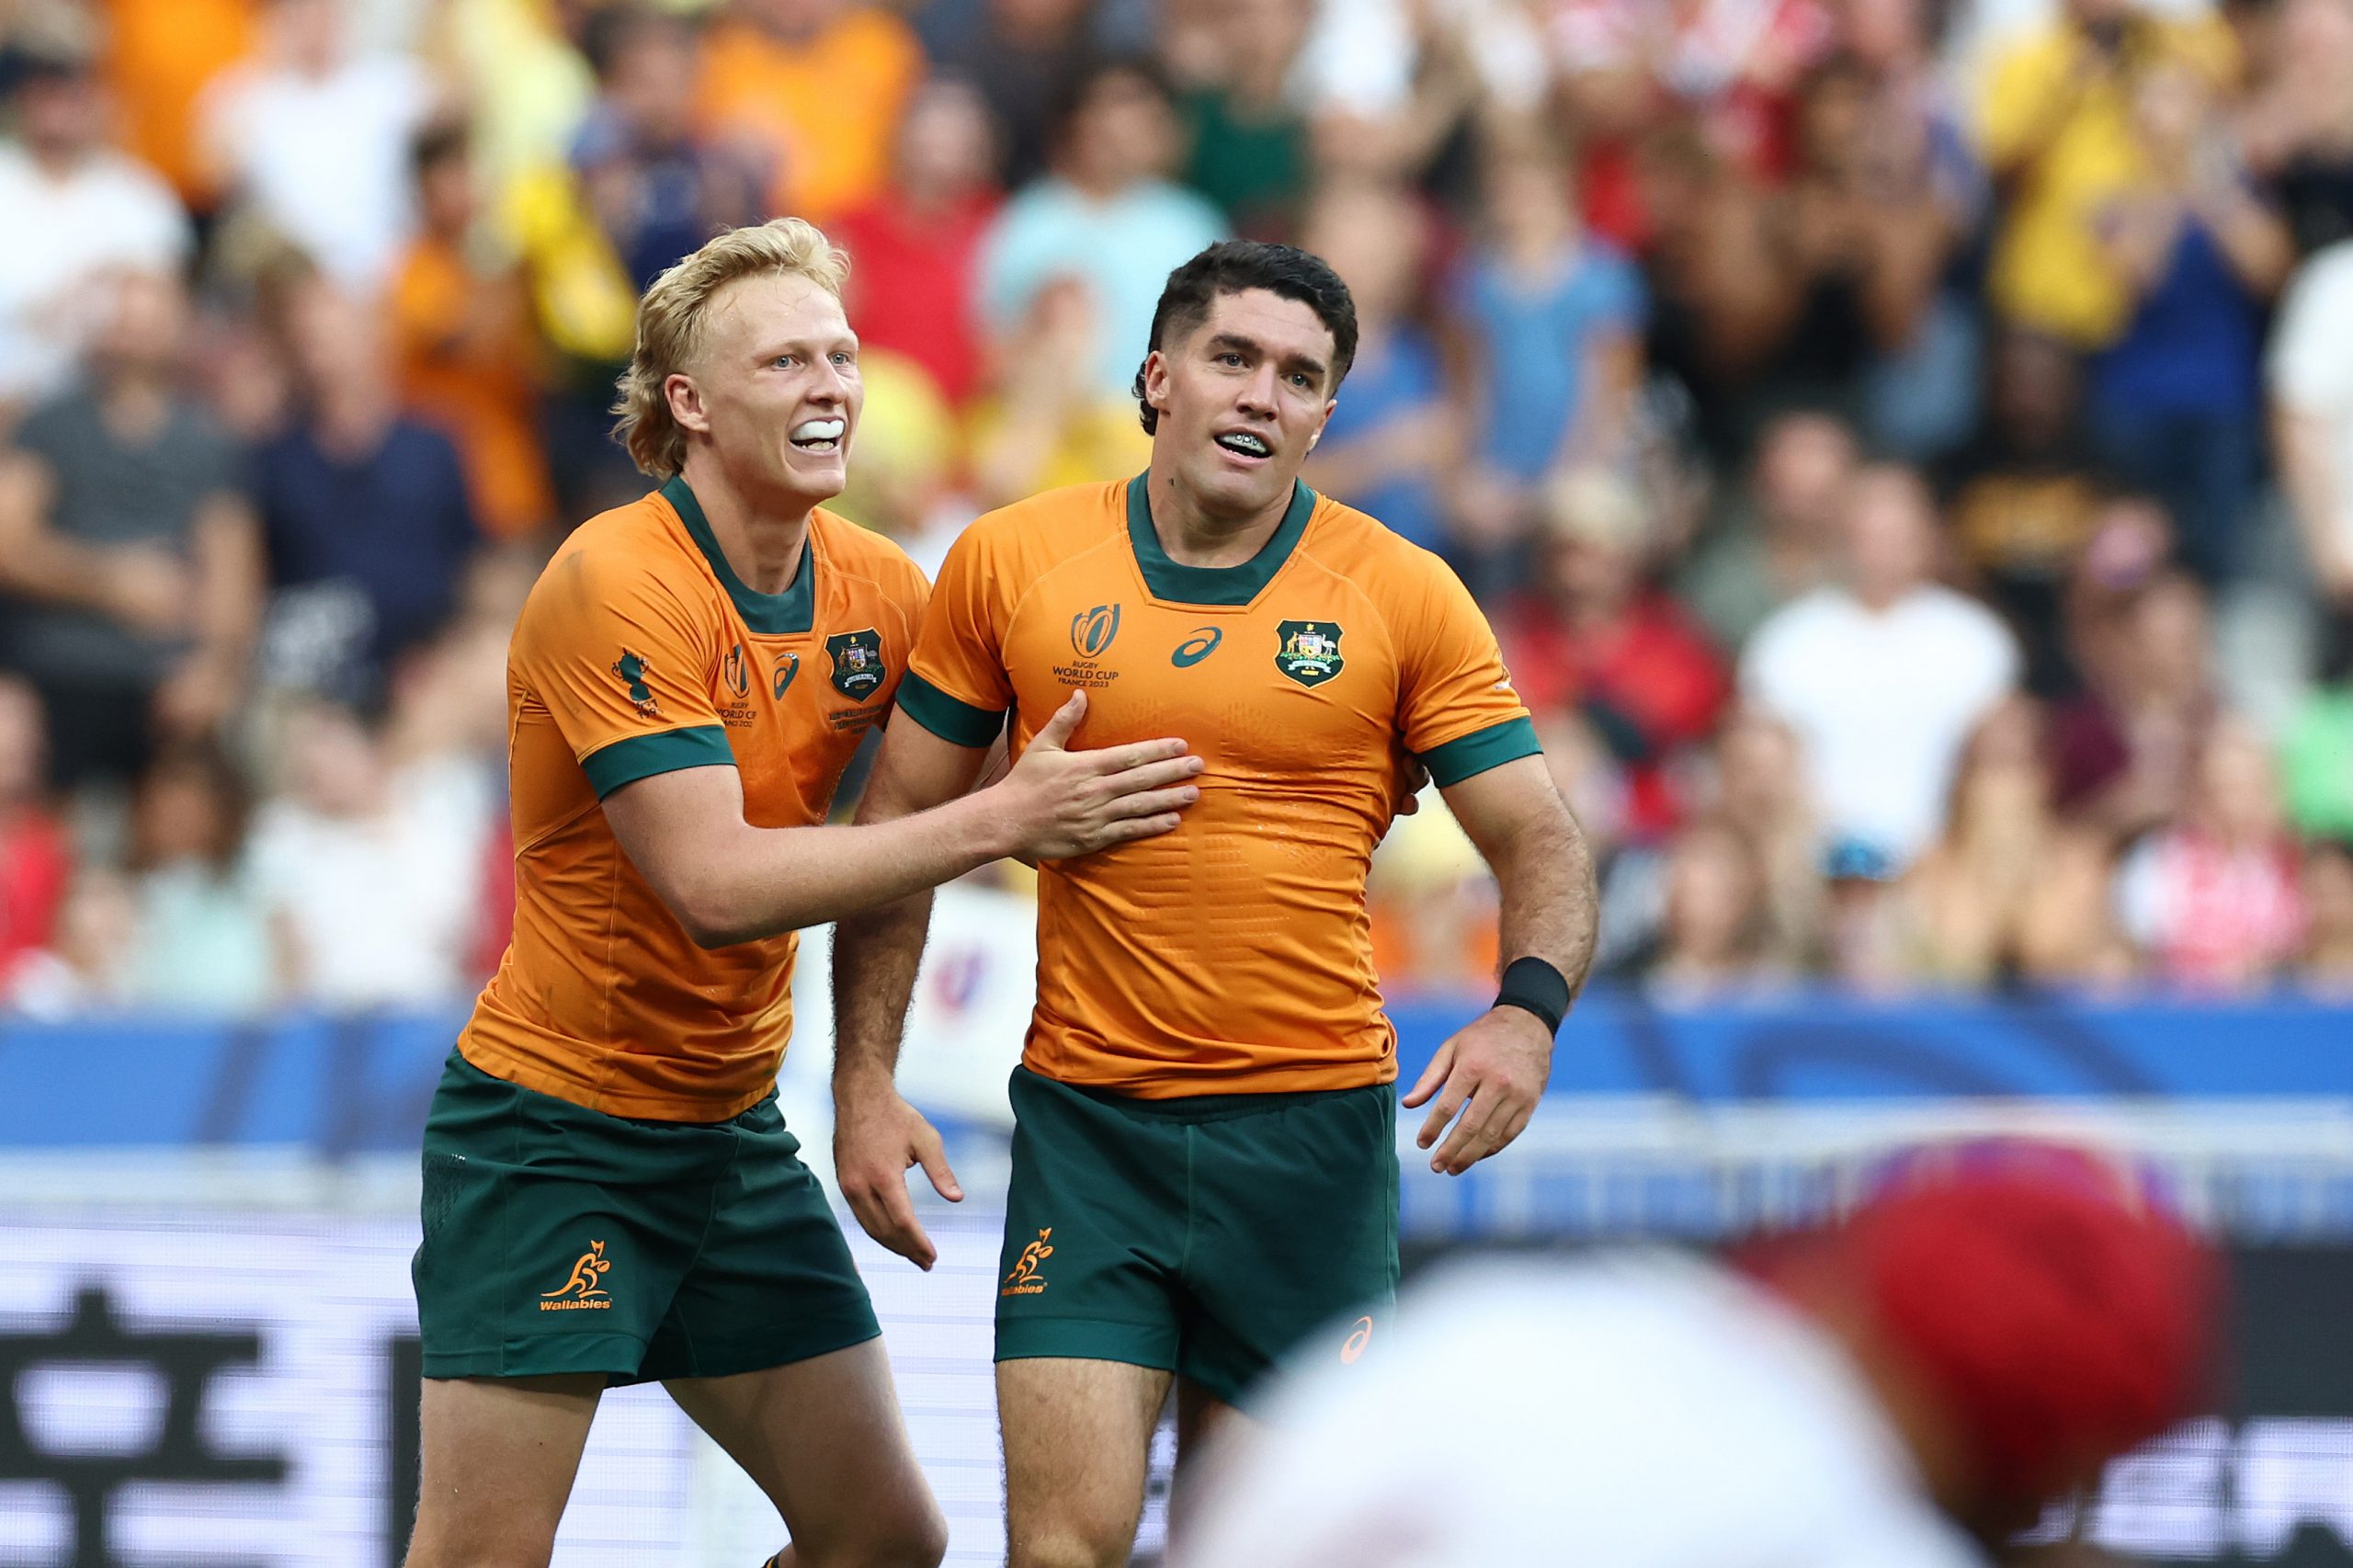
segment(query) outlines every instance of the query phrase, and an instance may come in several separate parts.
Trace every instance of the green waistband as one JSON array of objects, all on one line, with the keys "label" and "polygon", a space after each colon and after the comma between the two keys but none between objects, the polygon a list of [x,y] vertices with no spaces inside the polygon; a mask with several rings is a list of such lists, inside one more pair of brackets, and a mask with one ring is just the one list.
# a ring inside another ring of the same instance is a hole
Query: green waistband
[{"label": "green waistband", "polygon": [[1015,1076],[1050,1089],[1080,1096],[1142,1120],[1202,1123],[1270,1113],[1356,1096],[1390,1095],[1395,1087],[1391,1084],[1377,1084],[1334,1089],[1196,1095],[1148,1099],[1121,1094],[1100,1086],[1066,1083],[1017,1065]]}]

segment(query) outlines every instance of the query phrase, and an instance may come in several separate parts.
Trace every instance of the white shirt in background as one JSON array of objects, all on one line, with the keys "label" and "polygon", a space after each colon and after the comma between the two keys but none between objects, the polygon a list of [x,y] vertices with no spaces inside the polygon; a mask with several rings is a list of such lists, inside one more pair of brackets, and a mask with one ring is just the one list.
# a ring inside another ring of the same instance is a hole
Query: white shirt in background
[{"label": "white shirt in background", "polygon": [[409,143],[433,104],[430,80],[418,62],[394,54],[351,58],[325,75],[313,77],[275,68],[234,67],[208,90],[199,108],[205,132],[225,158],[233,180],[268,222],[298,244],[332,278],[349,288],[370,290],[385,281],[413,226]]},{"label": "white shirt in background", "polygon": [[187,214],[167,185],[146,166],[114,152],[93,153],[63,178],[52,177],[17,143],[0,144],[0,399],[35,401],[63,388],[107,303],[96,277],[111,267],[171,272],[181,266],[192,244]]},{"label": "white shirt in background", "polygon": [[2335,486],[2336,547],[2346,561],[2353,563],[2353,240],[2323,248],[2304,263],[2288,288],[2271,342],[2266,372],[2273,397],[2287,412],[2326,422],[2330,429]]},{"label": "white shirt in background", "polygon": [[2015,641],[1997,617],[1980,603],[1939,586],[1923,586],[1882,612],[1870,611],[1842,588],[1818,588],[1774,612],[1755,633],[1742,659],[1741,684],[1745,696],[1793,725],[1803,745],[1811,784],[1830,840],[1859,839],[1887,854],[1899,869],[1932,842],[1945,819],[1949,790],[1964,744],[1976,723],[2015,686],[2021,666]]},{"label": "white shirt in background", "polygon": [[1344,1364],[1342,1326],[1304,1359],[1266,1408],[1267,1428],[1217,1457],[1196,1529],[1177,1541],[1179,1568],[1963,1568],[1983,1559],[1931,1506],[1892,1429],[1838,1348],[1807,1323],[1745,1282],[1692,1260],[1621,1256],[1564,1264],[1480,1264],[1455,1269],[1405,1293],[1392,1333]]}]

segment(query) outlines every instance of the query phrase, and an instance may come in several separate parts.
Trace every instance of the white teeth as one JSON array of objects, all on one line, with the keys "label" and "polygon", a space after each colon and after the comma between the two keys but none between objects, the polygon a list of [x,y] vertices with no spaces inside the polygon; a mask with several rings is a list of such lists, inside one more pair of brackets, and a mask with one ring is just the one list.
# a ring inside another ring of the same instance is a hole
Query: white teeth
[{"label": "white teeth", "polygon": [[792,429],[790,438],[796,442],[838,441],[846,430],[846,422],[838,418],[829,419],[813,419],[805,421]]}]

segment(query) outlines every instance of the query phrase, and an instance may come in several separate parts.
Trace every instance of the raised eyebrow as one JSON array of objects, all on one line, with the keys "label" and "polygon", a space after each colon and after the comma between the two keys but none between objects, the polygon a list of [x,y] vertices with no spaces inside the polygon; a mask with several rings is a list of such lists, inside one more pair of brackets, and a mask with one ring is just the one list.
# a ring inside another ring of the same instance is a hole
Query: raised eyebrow
[{"label": "raised eyebrow", "polygon": [[[1222,333],[1213,336],[1209,346],[1212,352],[1232,350],[1262,357],[1267,354],[1265,347],[1254,339],[1238,334]],[[1320,381],[1328,374],[1328,365],[1311,355],[1294,354],[1279,357],[1280,363],[1287,369],[1308,372]]]}]

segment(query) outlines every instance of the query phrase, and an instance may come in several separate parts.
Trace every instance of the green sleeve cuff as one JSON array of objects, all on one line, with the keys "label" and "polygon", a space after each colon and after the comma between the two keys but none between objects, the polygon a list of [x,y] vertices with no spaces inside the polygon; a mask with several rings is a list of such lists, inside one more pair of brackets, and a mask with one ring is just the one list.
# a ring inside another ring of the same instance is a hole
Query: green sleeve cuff
[{"label": "green sleeve cuff", "polygon": [[1438,786],[1447,787],[1508,762],[1542,753],[1531,718],[1522,715],[1449,741],[1416,756]]},{"label": "green sleeve cuff", "polygon": [[994,742],[1005,723],[1005,710],[990,710],[967,703],[941,690],[917,673],[910,671],[904,676],[896,693],[896,705],[927,731],[954,744],[970,748],[986,747]]},{"label": "green sleeve cuff", "polygon": [[602,747],[582,759],[581,765],[599,800],[624,785],[660,773],[709,766],[734,766],[736,762],[722,725],[687,727],[662,733],[628,737]]}]

